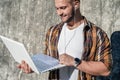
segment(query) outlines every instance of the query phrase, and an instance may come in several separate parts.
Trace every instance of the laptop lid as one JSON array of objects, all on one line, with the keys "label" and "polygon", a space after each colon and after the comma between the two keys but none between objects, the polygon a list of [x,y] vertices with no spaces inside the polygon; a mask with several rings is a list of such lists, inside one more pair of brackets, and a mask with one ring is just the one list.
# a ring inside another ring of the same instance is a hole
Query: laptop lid
[{"label": "laptop lid", "polygon": [[32,68],[32,70],[39,74],[39,72],[33,62],[31,58],[25,48],[23,44],[13,40],[7,38],[3,36],[0,36],[0,37],[8,49],[15,60],[16,62],[21,63],[23,59],[25,61],[26,61],[31,68]]}]

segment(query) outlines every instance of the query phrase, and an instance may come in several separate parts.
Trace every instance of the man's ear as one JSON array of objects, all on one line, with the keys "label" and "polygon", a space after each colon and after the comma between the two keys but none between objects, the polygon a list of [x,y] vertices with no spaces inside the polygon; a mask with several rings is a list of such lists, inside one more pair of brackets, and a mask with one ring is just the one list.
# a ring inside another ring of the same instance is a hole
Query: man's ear
[{"label": "man's ear", "polygon": [[78,0],[74,0],[74,6],[75,10],[79,8],[80,6],[80,2]]}]

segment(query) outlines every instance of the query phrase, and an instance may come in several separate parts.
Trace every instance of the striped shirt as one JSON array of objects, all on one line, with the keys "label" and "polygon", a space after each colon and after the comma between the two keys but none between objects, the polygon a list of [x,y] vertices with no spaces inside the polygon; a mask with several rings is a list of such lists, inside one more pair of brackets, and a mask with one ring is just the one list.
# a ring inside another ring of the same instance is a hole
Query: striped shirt
[{"label": "striped shirt", "polygon": [[[89,21],[88,22],[84,16],[84,20],[85,26],[83,31],[84,33],[84,51],[82,55],[82,60],[87,61],[100,61],[104,63],[109,70],[111,69],[111,58],[112,60],[111,54],[110,43],[109,38],[108,38],[106,33],[100,28],[95,25]],[[46,35],[45,44],[45,49],[44,53],[55,58],[59,58],[58,50],[57,45],[58,47],[58,42],[60,34],[61,31],[64,23],[60,22],[62,23],[58,24],[55,26],[50,27],[50,28],[47,33]],[[96,80],[96,76],[92,75],[79,71],[79,75],[78,80]],[[49,76],[49,80],[59,80],[59,69],[51,71],[50,70]]]}]

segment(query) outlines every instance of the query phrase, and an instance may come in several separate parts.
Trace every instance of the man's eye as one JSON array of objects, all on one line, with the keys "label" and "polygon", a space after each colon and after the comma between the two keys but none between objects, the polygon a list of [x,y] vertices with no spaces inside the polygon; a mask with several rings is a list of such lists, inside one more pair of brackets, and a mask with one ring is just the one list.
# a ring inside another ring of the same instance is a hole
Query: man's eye
[{"label": "man's eye", "polygon": [[60,8],[62,9],[66,9],[66,6],[62,7]]}]

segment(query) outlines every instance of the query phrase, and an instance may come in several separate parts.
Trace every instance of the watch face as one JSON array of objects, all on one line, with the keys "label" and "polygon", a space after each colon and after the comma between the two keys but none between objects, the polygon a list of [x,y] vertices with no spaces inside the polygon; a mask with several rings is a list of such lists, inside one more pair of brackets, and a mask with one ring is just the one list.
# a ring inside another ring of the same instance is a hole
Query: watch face
[{"label": "watch face", "polygon": [[82,61],[78,58],[76,58],[74,59],[75,63],[75,67],[79,65],[81,62]]}]

